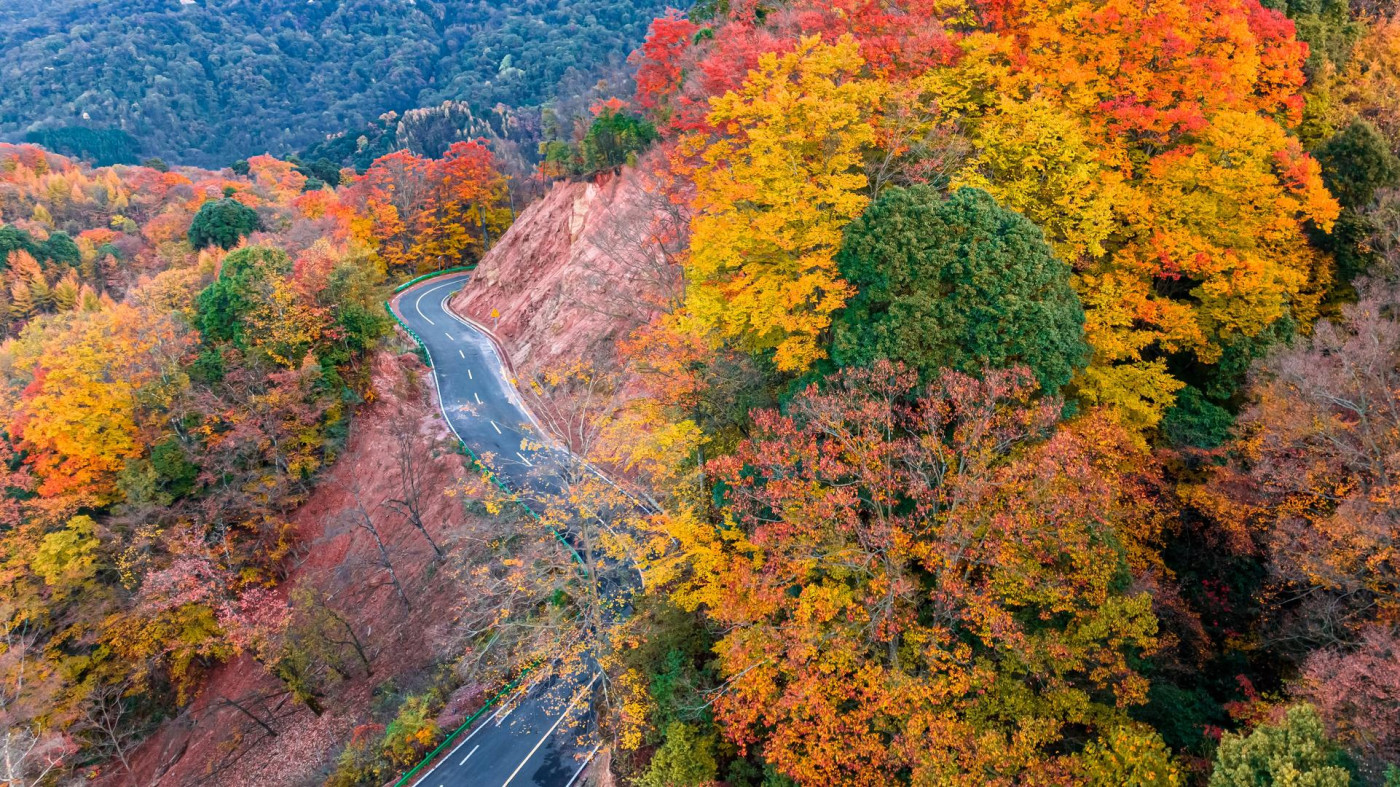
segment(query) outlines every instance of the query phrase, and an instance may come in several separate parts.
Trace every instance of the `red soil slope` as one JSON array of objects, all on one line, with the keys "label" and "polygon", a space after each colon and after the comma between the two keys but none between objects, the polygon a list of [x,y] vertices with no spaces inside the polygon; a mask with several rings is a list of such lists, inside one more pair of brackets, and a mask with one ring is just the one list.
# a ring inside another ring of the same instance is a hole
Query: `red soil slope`
[{"label": "red soil slope", "polygon": [[473,279],[452,302],[453,309],[492,329],[505,345],[515,367],[525,376],[559,363],[585,359],[604,367],[615,357],[615,344],[648,319],[679,282],[662,238],[671,238],[679,222],[665,193],[653,174],[627,167],[618,175],[605,175],[593,182],[556,182],[545,198],[529,207],[482,260]]},{"label": "red soil slope", "polygon": [[[417,431],[415,445],[425,468],[425,523],[436,540],[447,543],[466,517],[461,502],[444,494],[466,471],[460,457],[450,450],[447,427],[438,414],[427,372],[414,356],[381,354],[375,360],[375,401],[359,410],[346,451],[294,515],[303,547],[279,593],[305,583],[337,596],[336,607],[348,616],[373,655],[373,676],[336,683],[324,700],[326,710],[319,718],[294,701],[260,702],[256,695],[277,692],[280,684],[246,655],[217,669],[197,699],[177,717],[163,724],[134,755],[135,783],[169,785],[268,785],[320,784],[334,754],[358,725],[369,722],[373,688],[391,680],[400,686],[412,686],[428,667],[461,651],[448,633],[456,596],[449,571],[433,571],[432,549],[408,521],[381,506],[397,491],[397,434],[405,428]],[[407,610],[387,581],[384,570],[372,562],[378,553],[371,536],[346,525],[357,493],[391,549],[396,569],[403,580],[413,608]],[[233,699],[274,721],[272,737],[225,700]],[[109,768],[107,784],[130,784],[133,779]],[[406,369],[420,376],[416,389],[403,386]],[[455,715],[464,716],[470,702],[457,701]]]}]

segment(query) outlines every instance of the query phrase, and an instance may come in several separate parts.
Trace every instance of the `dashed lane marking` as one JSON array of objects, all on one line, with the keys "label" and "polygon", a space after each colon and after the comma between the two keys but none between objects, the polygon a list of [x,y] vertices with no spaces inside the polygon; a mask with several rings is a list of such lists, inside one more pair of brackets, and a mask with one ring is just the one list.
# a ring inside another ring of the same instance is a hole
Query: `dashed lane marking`
[{"label": "dashed lane marking", "polygon": [[596,674],[583,691],[576,696],[565,710],[549,729],[539,740],[511,775],[507,778],[502,787],[507,787],[524,768],[544,743],[550,737],[578,703],[591,689],[597,678]]},{"label": "dashed lane marking", "polygon": [[464,765],[467,761],[480,747],[479,743],[478,745],[473,747],[473,748],[462,760],[458,765]]},{"label": "dashed lane marking", "polygon": [[493,427],[497,432],[498,434],[502,434],[502,431],[498,425],[492,420],[490,422]]}]

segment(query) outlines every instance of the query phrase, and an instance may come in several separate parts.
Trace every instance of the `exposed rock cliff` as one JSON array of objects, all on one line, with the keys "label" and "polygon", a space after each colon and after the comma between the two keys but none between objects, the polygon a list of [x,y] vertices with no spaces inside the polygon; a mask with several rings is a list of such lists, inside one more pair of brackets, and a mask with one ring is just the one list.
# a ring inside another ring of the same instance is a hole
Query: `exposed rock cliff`
[{"label": "exposed rock cliff", "polygon": [[589,183],[557,182],[544,199],[527,208],[481,262],[474,278],[452,302],[452,308],[494,330],[504,344],[514,366],[527,374],[580,358],[604,367],[615,359],[615,344],[648,319],[680,285],[671,252],[677,246],[684,222],[652,174],[630,168]]}]

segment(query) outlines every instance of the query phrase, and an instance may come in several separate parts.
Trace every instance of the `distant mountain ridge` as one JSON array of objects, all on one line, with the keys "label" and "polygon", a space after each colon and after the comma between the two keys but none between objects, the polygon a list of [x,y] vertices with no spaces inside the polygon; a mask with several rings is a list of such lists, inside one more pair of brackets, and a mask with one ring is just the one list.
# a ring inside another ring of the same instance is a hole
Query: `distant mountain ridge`
[{"label": "distant mountain ridge", "polygon": [[297,151],[333,132],[362,125],[385,112],[458,100],[478,107],[535,105],[552,98],[561,80],[584,85],[591,74],[618,70],[666,2],[650,0],[227,0],[8,0],[0,12],[0,136],[17,140],[32,132],[72,128],[125,132],[141,142],[141,154],[189,164],[220,165],[257,153]]}]

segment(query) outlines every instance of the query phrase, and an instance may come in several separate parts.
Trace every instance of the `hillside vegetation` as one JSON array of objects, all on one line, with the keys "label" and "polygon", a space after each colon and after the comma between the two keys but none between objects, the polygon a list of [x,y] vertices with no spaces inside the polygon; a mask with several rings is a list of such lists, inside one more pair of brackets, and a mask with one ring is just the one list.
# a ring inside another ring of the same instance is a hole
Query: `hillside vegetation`
[{"label": "hillside vegetation", "polygon": [[483,0],[345,0],[247,0],[231,3],[208,0],[16,0],[0,11],[0,133],[15,137],[47,131],[33,139],[64,152],[89,154],[101,163],[135,163],[137,155],[159,156],[186,164],[223,164],[264,152],[284,154],[305,147],[330,133],[360,127],[385,113],[457,100],[486,111],[498,104],[533,106],[553,97],[561,79],[586,88],[600,71],[616,70],[645,33],[647,22],[666,5],[655,0],[534,0],[506,3]]},{"label": "hillside vegetation", "polygon": [[[168,752],[190,752],[180,771],[234,784],[384,785],[413,766],[496,686],[577,680],[597,720],[602,778],[640,787],[842,785],[1397,786],[1400,768],[1400,17],[1380,5],[1332,0],[718,0],[657,17],[631,62],[633,90],[530,112],[447,103],[384,117],[318,144],[304,163],[257,155],[223,169],[85,164],[31,145],[0,145],[0,635],[1,780],[44,785],[99,770],[114,784],[161,770]],[[533,416],[567,447],[525,512],[502,486],[445,453],[409,356],[380,303],[393,280],[471,262],[480,266],[451,304],[499,333]],[[497,91],[524,63],[482,54],[480,84],[438,74],[423,35],[455,29],[466,6],[315,2],[271,16],[273,29],[380,24],[388,48],[298,49],[296,34],[242,36],[238,51],[297,51],[294,68],[251,60],[209,84],[283,86],[292,105],[343,61],[352,85],[421,80],[424,91]],[[55,53],[128,25],[131,16],[80,25],[71,4],[50,18]],[[153,24],[243,19],[249,5],[138,10]],[[620,23],[571,5],[551,39]],[[170,131],[153,119],[149,132],[96,138],[113,153]],[[118,71],[137,61],[108,41],[92,54]],[[636,569],[645,581],[623,598],[613,571]],[[37,30],[13,48],[50,52]],[[453,612],[418,630],[433,604]],[[533,168],[520,148],[541,139]]]}]

